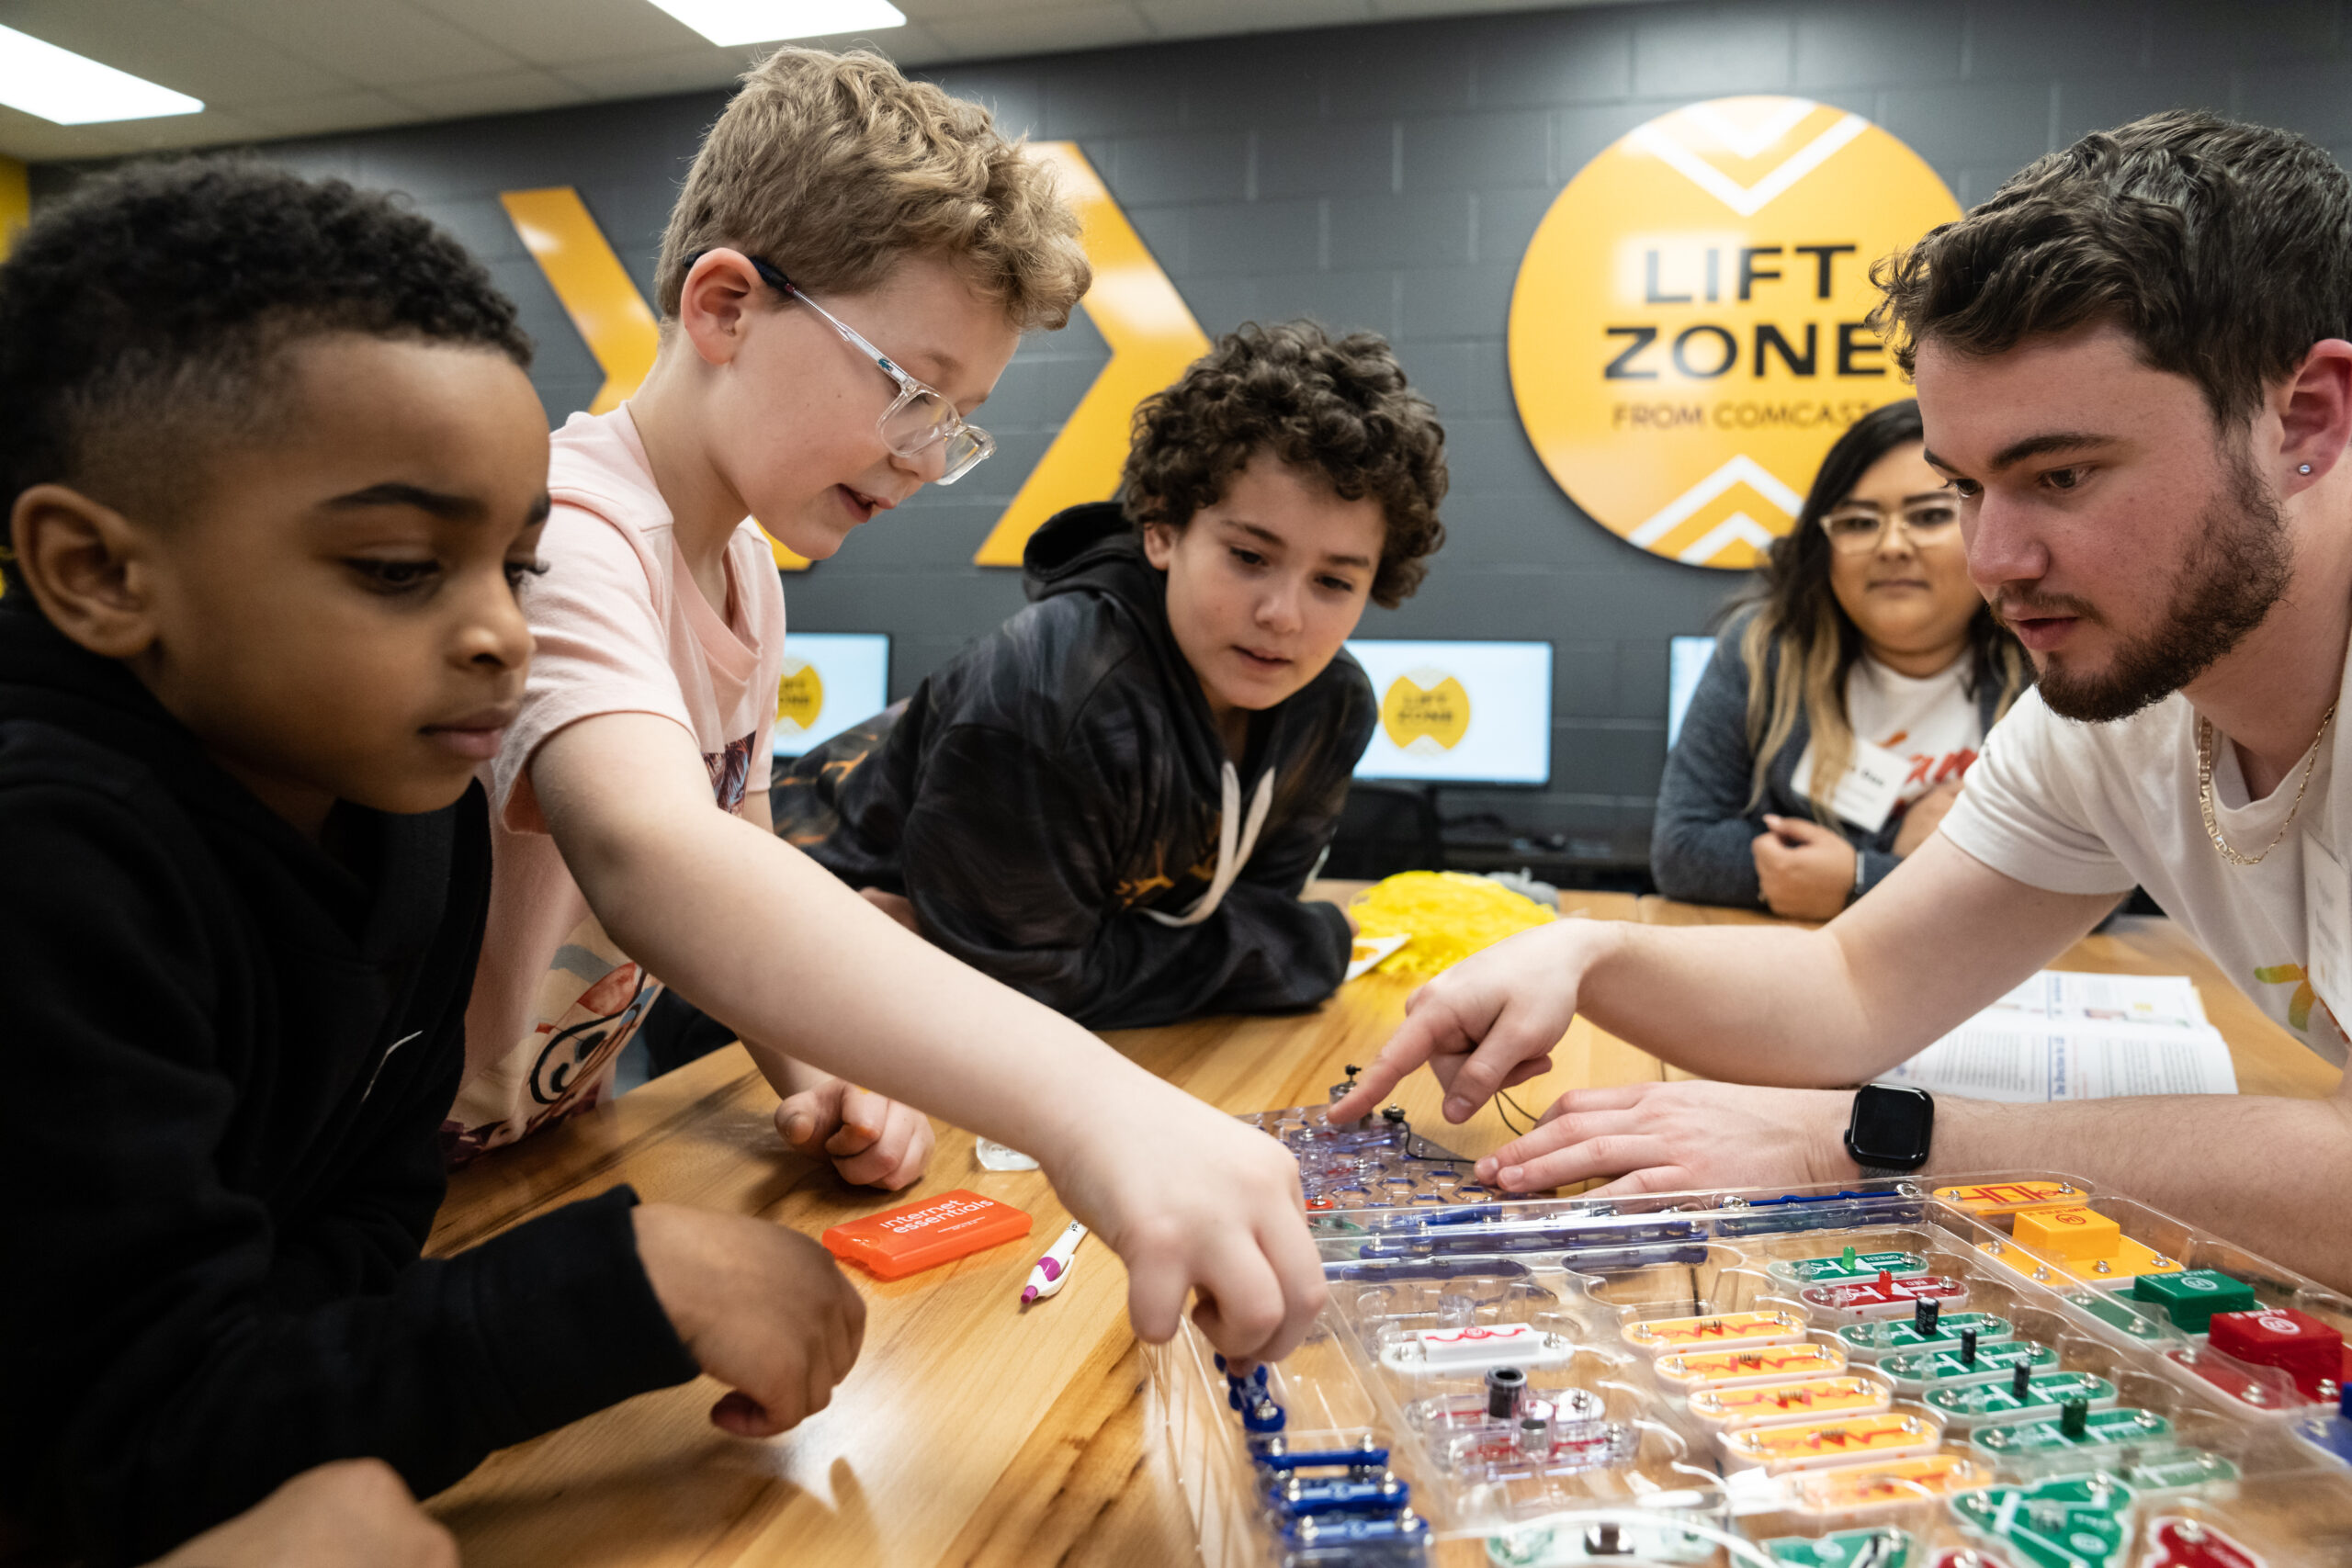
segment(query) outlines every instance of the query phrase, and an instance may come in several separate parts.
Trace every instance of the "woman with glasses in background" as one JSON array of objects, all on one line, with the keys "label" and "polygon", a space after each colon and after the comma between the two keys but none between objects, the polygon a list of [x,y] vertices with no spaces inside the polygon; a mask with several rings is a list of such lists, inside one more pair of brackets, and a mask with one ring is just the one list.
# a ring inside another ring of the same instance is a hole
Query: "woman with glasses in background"
[{"label": "woman with glasses in background", "polygon": [[1652,876],[1665,896],[1694,902],[1766,908],[1781,916],[1826,920],[1888,874],[1941,821],[1988,729],[2032,678],[2021,647],[1999,625],[1968,577],[1956,496],[1925,460],[1918,405],[1908,400],[1881,407],[1853,424],[1828,452],[1794,527],[1773,545],[1759,585],[1733,600],[1711,661],[1696,690],[1661,783],[1652,845]]}]

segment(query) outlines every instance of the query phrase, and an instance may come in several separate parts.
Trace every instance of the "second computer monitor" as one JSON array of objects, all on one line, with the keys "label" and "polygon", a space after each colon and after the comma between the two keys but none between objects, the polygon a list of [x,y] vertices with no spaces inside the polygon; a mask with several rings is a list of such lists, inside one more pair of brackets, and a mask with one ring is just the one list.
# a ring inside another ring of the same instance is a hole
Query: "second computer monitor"
[{"label": "second computer monitor", "polygon": [[798,757],[840,731],[879,713],[888,704],[889,637],[886,634],[811,634],[787,633],[773,750],[778,758]]},{"label": "second computer monitor", "polygon": [[1354,772],[1358,778],[1439,782],[1451,784],[1540,785],[1548,783],[1552,721],[1552,645],[1546,641],[1361,639],[1346,646],[1372,681],[1380,716],[1372,739]]}]

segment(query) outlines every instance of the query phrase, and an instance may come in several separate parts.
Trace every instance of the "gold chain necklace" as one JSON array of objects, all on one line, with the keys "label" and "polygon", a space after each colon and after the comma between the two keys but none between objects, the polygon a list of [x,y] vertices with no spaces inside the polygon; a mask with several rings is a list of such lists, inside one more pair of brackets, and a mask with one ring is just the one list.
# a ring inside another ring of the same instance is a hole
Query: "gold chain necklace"
[{"label": "gold chain necklace", "polygon": [[2293,803],[2271,840],[2251,858],[2239,852],[2226,841],[2216,818],[2212,784],[2213,732],[2209,719],[2199,714],[2196,732],[2200,810],[2205,829],[2221,855],[2231,863],[2250,867],[2260,863],[2281,840],[2297,816],[2320,756],[2319,749],[2337,707],[2332,703],[2320,725]]}]

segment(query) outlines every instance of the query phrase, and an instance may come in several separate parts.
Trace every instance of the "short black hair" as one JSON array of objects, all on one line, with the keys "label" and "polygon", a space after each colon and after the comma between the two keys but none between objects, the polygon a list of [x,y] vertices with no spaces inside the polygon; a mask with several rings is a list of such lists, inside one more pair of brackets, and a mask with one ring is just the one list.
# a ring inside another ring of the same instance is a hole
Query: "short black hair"
[{"label": "short black hair", "polygon": [[[139,164],[93,178],[38,214],[0,265],[0,495],[6,502],[40,482],[73,483],[114,504],[166,505],[195,489],[206,448],[268,428],[287,347],[300,339],[342,332],[483,348],[528,367],[532,351],[510,301],[458,243],[390,194],[361,190],[340,179],[311,180],[248,157]],[[12,590],[21,590],[12,557],[1,549]]]}]

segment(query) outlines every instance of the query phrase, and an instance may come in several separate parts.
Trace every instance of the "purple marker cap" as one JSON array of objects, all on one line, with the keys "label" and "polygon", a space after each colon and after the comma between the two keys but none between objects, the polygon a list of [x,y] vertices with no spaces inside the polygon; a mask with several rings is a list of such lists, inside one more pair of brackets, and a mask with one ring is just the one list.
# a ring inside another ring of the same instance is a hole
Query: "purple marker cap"
[{"label": "purple marker cap", "polygon": [[1022,1295],[1022,1301],[1024,1304],[1038,1300],[1039,1292],[1035,1286],[1024,1286]]}]

